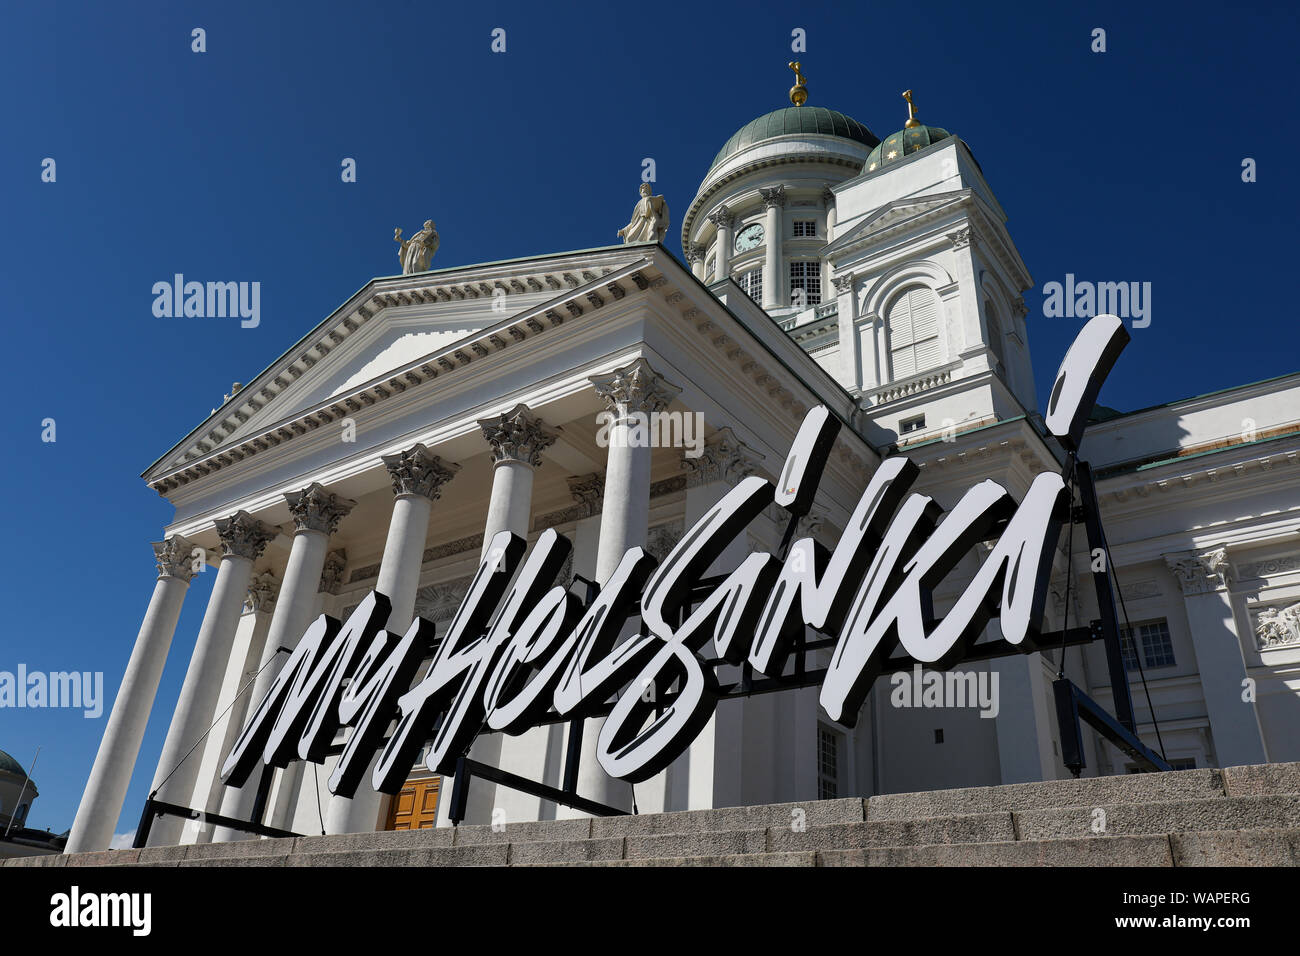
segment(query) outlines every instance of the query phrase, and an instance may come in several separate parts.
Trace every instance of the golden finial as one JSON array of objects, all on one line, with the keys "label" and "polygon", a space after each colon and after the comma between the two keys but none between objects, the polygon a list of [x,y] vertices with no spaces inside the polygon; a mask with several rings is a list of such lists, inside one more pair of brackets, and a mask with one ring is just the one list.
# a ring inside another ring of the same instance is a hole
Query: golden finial
[{"label": "golden finial", "polygon": [[797,107],[802,106],[807,100],[806,78],[801,72],[801,65],[799,61],[792,61],[787,64],[795,73],[796,80],[795,85],[789,90],[789,97],[792,103]]},{"label": "golden finial", "polygon": [[908,102],[909,116],[905,124],[905,128],[914,128],[921,125],[916,118],[916,110],[912,100],[912,90],[907,90],[901,96]]}]

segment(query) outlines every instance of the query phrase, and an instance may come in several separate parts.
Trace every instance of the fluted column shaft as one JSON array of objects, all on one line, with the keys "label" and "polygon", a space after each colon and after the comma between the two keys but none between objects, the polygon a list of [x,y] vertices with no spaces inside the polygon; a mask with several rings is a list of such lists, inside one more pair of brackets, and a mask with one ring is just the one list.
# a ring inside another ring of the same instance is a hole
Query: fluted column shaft
[{"label": "fluted column shaft", "polygon": [[[493,536],[503,530],[527,538],[530,527],[534,470],[541,465],[541,452],[556,441],[556,435],[531,413],[526,406],[520,404],[504,414],[479,421],[485,440],[489,443],[494,464],[492,492],[485,528],[482,554],[485,558]],[[470,824],[491,823],[497,795],[497,786],[485,780],[474,780],[467,801],[465,823]],[[486,765],[500,766],[503,734],[480,734],[471,747],[470,758]]]},{"label": "fluted column shaft", "polygon": [[[232,517],[215,522],[223,550],[217,574],[151,787],[157,800],[190,807],[201,762],[193,752],[211,726],[256,559],[277,531],[242,511]],[[186,821],[171,815],[157,819],[150,830],[149,844],[153,846],[178,844]]]},{"label": "fluted column shaft", "polygon": [[393,607],[386,628],[395,633],[404,633],[412,621],[423,554],[426,544],[432,505],[431,498],[408,493],[395,499],[375,590],[390,598]]},{"label": "fluted column shaft", "polygon": [[[330,536],[355,503],[330,493],[317,483],[312,483],[308,488],[285,496],[293,517],[295,530],[277,601],[267,633],[257,676],[250,694],[249,709],[254,709],[265,696],[290,654],[278,653],[281,646],[292,651],[315,615],[320,581],[326,558]],[[294,761],[282,771],[275,804],[265,823],[282,828],[292,820],[292,805],[302,765]],[[221,803],[221,814],[243,820],[249,819],[256,796],[259,774],[255,773],[242,788],[227,788]],[[214,842],[249,838],[245,833],[218,828],[213,838]],[[260,773],[274,772],[264,767]]]},{"label": "fluted column shaft", "polygon": [[109,848],[123,803],[191,576],[191,543],[178,534],[154,545],[159,575],[110,714],[64,852],[71,853]]},{"label": "fluted column shaft", "polygon": [[[664,410],[681,390],[665,381],[644,359],[639,358],[628,365],[590,380],[616,420],[610,430],[596,567],[597,584],[605,585],[628,548],[645,545],[648,527],[651,451],[647,435],[638,427],[633,415],[648,415]],[[603,717],[585,721],[578,781],[578,793],[609,805],[631,808],[629,785],[608,776],[599,765],[596,752]],[[576,815],[562,807],[562,815]]]},{"label": "fluted column shaft", "polygon": [[[393,484],[395,500],[376,586],[377,591],[390,599],[392,608],[386,629],[394,633],[405,633],[413,620],[420,573],[433,501],[440,496],[442,487],[459,469],[458,465],[442,461],[420,443],[407,451],[382,458]],[[330,797],[325,817],[326,833],[370,832],[377,828],[385,797],[373,789],[367,772],[353,798]],[[369,765],[371,772],[378,757],[377,753]]]}]

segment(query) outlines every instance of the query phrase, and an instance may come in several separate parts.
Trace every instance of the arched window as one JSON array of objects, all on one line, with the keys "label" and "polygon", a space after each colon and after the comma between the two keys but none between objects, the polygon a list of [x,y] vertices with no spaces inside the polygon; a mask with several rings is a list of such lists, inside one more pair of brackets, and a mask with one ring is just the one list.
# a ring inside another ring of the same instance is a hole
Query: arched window
[{"label": "arched window", "polygon": [[886,322],[892,379],[904,378],[938,365],[941,359],[941,349],[939,337],[939,303],[934,291],[920,286],[910,288],[896,297],[888,308]]},{"label": "arched window", "polygon": [[1006,365],[1005,354],[1004,332],[1002,324],[990,299],[984,299],[984,306],[990,347],[997,361],[998,365],[1004,373],[1009,372]]}]

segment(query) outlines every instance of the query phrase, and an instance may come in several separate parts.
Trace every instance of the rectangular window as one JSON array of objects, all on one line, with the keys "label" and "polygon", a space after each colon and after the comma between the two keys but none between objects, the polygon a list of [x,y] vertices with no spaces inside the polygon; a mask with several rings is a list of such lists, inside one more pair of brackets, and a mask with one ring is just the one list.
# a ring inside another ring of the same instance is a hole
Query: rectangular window
[{"label": "rectangular window", "polygon": [[745,293],[757,304],[761,305],[763,293],[763,282],[762,269],[758,268],[735,277],[736,282]]},{"label": "rectangular window", "polygon": [[821,303],[821,269],[820,262],[816,260],[790,262],[790,284],[791,304],[797,307],[806,308]]},{"label": "rectangular window", "polygon": [[921,415],[913,418],[900,421],[899,430],[900,435],[923,430],[925,427],[925,416]]},{"label": "rectangular window", "polygon": [[[1143,669],[1170,667],[1176,664],[1170,633],[1165,619],[1136,625],[1133,629],[1124,629],[1121,633],[1121,646],[1126,670],[1138,670],[1137,654],[1140,648]],[[1136,630],[1136,643],[1133,635]]]},{"label": "rectangular window", "polygon": [[816,238],[816,220],[795,220],[793,223],[793,238]]},{"label": "rectangular window", "polygon": [[709,257],[706,264],[706,274],[705,283],[711,283],[714,281],[715,271],[715,257]]},{"label": "rectangular window", "polygon": [[818,724],[818,799],[836,799],[839,795],[839,779],[841,756],[841,735],[827,726]]}]

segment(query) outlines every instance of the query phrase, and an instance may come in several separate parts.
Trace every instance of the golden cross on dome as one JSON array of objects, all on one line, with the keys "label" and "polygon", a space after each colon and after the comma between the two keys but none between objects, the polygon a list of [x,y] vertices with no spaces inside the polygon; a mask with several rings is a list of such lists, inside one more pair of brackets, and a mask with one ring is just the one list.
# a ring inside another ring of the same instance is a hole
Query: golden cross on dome
[{"label": "golden cross on dome", "polygon": [[796,82],[789,92],[789,96],[792,103],[797,107],[801,106],[806,102],[807,98],[806,79],[801,72],[801,63],[798,61],[790,61],[787,66],[795,72]]},{"label": "golden cross on dome", "polygon": [[905,124],[905,128],[914,128],[921,125],[916,118],[916,110],[912,100],[913,90],[907,90],[901,96],[908,102],[909,116]]}]

